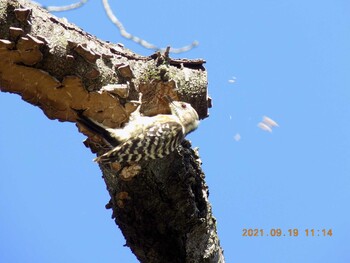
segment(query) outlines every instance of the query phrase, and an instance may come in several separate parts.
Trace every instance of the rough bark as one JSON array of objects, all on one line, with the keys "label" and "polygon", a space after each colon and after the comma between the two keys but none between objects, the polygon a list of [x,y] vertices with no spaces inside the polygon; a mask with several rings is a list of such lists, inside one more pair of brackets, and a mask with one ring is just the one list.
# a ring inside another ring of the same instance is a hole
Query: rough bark
[{"label": "rough bark", "polygon": [[[202,60],[172,59],[166,54],[157,54],[147,57],[137,55],[120,45],[103,42],[64,20],[56,18],[47,12],[24,0],[0,0],[0,89],[4,92],[18,93],[25,101],[41,108],[48,118],[63,121],[76,122],[76,110],[82,110],[89,117],[111,127],[119,127],[126,123],[131,113],[141,104],[141,113],[150,116],[161,113],[170,113],[162,98],[165,94],[175,99],[190,102],[198,112],[200,118],[206,118],[210,100],[207,96],[207,79]],[[198,153],[192,149],[189,141],[184,141],[180,149],[164,159],[123,166],[117,165],[100,165],[111,201],[105,206],[113,211],[112,216],[124,235],[127,245],[141,262],[224,262],[223,254],[216,231],[216,221],[212,214],[208,196],[208,188],[205,182]],[[103,139],[79,126],[80,131],[88,137],[85,143],[94,153],[100,154],[106,151]]]}]

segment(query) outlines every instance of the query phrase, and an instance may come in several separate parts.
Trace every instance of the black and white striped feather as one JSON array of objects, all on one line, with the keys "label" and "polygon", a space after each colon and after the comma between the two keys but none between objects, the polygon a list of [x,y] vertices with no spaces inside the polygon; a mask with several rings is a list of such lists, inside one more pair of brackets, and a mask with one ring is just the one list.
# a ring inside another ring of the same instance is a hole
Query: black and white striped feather
[{"label": "black and white striped feather", "polygon": [[145,160],[162,158],[174,151],[184,138],[183,127],[177,122],[161,122],[151,126],[135,137],[122,143],[113,149],[95,159],[95,161],[100,163],[121,162],[137,162],[141,160]]}]

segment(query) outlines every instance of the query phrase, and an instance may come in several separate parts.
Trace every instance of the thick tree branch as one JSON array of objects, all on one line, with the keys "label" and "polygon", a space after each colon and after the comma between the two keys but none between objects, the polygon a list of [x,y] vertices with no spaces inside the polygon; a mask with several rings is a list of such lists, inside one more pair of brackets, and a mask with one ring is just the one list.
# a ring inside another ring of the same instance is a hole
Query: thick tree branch
[{"label": "thick tree branch", "polygon": [[[174,60],[163,54],[157,53],[149,57],[138,56],[121,45],[103,42],[84,32],[79,28],[61,19],[56,18],[37,6],[24,0],[0,0],[0,85],[1,91],[19,94],[24,100],[42,109],[48,118],[63,121],[76,122],[76,110],[81,110],[89,117],[111,127],[119,127],[128,121],[130,115],[140,105],[141,114],[150,116],[170,111],[161,98],[165,95],[191,103],[202,119],[208,116],[207,111],[210,101],[207,95],[207,82],[202,60]],[[148,162],[143,162],[124,167],[116,164],[101,167],[111,199],[107,207],[112,209],[113,217],[125,236],[127,244],[141,262],[224,262],[216,231],[216,226],[208,199],[208,192],[200,166],[200,158],[185,140],[180,149],[166,158]],[[81,132],[89,137],[84,144],[99,154],[106,151],[103,139],[79,126]]]}]

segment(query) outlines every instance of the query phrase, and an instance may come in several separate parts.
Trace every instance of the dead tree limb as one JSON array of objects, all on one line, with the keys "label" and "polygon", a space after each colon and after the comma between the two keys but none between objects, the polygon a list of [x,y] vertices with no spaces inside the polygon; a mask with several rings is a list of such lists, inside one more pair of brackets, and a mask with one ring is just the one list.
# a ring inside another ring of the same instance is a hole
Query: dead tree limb
[{"label": "dead tree limb", "polygon": [[[140,105],[141,113],[148,116],[170,112],[161,98],[165,95],[191,103],[202,119],[206,117],[210,101],[207,95],[207,80],[203,60],[172,59],[166,54],[157,53],[148,57],[137,55],[118,44],[107,43],[100,40],[62,19],[58,19],[35,5],[23,0],[0,0],[0,91],[15,93],[31,104],[40,107],[48,118],[62,121],[77,122],[76,110],[83,110],[87,116],[110,127],[120,127],[127,122],[130,115]],[[181,148],[165,158],[140,163],[137,169],[115,165],[100,165],[104,180],[111,198],[106,207],[112,209],[115,221],[121,230],[126,240],[126,244],[141,262],[224,262],[223,254],[216,231],[216,221],[212,214],[208,198],[208,188],[205,182],[198,153],[192,149],[189,141],[184,141]],[[102,154],[105,150],[105,145],[103,140],[82,127],[78,127],[87,137],[85,144],[95,153]]]}]

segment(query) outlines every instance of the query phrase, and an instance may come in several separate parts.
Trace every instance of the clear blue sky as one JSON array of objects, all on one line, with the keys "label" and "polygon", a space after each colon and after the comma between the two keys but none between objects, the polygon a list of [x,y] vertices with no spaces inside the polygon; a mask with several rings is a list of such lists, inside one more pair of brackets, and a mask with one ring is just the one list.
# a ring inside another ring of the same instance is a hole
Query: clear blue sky
[{"label": "clear blue sky", "polygon": [[[195,147],[199,147],[221,243],[225,251],[226,262],[249,263],[255,262],[268,263],[280,262],[289,263],[350,263],[350,215],[349,211],[350,189],[350,2],[346,0],[258,0],[216,1],[184,0],[170,1],[152,0],[144,1],[128,0],[112,5],[127,30],[160,46],[172,45],[178,47],[198,39],[200,47],[178,57],[204,58],[207,62],[210,95],[214,106],[210,111],[210,117],[202,122],[200,128],[189,137]],[[104,208],[109,199],[99,168],[92,161],[94,156],[81,144],[84,138],[73,124],[48,120],[40,110],[22,101],[19,96],[0,93],[0,159],[1,165],[0,188],[0,262],[58,262],[138,262],[128,249],[123,247],[124,239],[111,218],[111,211]],[[140,54],[147,55],[152,53],[121,37],[105,15],[100,1],[94,0],[79,10],[56,14],[66,18],[101,39],[119,42]],[[270,230],[280,228],[286,236],[243,237],[244,229],[262,229],[268,234]],[[256,126],[265,115],[278,122],[272,133],[261,130]],[[332,229],[333,236],[322,236],[306,237],[305,229]],[[288,229],[299,229],[299,237],[289,237]],[[67,3],[70,1],[40,1],[45,4]],[[238,133],[242,137],[238,142],[233,137]],[[236,83],[228,82],[236,76]]]}]

